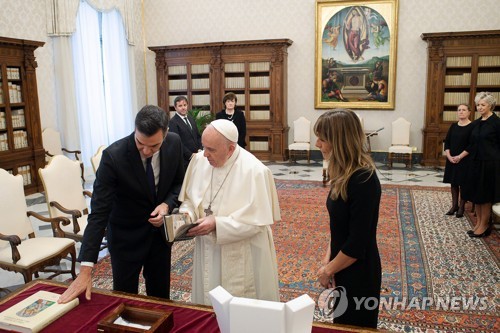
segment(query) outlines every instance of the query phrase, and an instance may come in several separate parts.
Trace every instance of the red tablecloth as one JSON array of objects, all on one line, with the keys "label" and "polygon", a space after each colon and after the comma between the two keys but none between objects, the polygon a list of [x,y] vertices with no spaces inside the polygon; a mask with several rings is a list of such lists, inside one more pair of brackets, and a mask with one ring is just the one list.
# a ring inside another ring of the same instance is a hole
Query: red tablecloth
[{"label": "red tablecloth", "polygon": [[[100,290],[93,290],[91,301],[87,301],[84,296],[80,296],[80,304],[65,315],[52,323],[42,330],[43,333],[84,333],[97,331],[97,323],[122,303],[133,306],[161,309],[173,312],[174,327],[171,333],[220,333],[214,311],[209,307],[190,305],[182,303],[135,295],[126,294]],[[27,285],[0,302],[0,312],[19,302],[37,291],[43,290],[62,294],[66,288],[64,284],[48,281],[37,280]],[[356,332],[362,332],[363,330],[336,327],[332,325],[315,324],[312,330],[313,333]]]}]

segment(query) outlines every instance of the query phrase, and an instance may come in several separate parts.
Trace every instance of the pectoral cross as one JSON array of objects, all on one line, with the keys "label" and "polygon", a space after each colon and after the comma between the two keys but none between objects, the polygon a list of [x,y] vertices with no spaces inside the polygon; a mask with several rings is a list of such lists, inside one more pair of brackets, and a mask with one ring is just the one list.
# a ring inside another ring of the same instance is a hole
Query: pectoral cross
[{"label": "pectoral cross", "polygon": [[213,214],[213,211],[211,209],[211,205],[209,205],[207,209],[204,209],[204,211],[207,217],[208,216]]}]

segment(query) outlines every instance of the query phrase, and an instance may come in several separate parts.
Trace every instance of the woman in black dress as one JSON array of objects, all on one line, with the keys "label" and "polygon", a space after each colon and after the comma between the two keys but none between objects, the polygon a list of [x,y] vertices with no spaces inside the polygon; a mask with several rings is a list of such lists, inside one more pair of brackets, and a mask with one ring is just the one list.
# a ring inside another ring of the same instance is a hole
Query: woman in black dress
[{"label": "woman in black dress", "polygon": [[464,104],[460,104],[457,110],[458,122],[451,125],[444,142],[444,147],[447,160],[446,161],[443,183],[447,183],[451,184],[452,206],[446,215],[452,215],[456,214],[457,219],[463,217],[465,205],[465,200],[463,196],[463,188],[465,184],[467,176],[467,170],[469,163],[467,148],[469,144],[470,135],[473,127],[469,118],[470,114],[470,109],[468,105]]},{"label": "woman in black dress", "polygon": [[243,148],[247,147],[246,146],[246,122],[244,113],[241,111],[236,109],[237,98],[235,94],[231,92],[224,94],[223,101],[224,106],[225,104],[225,109],[221,111],[216,114],[216,119],[226,119],[232,121],[236,126],[238,130],[238,145]]},{"label": "woman in black dress", "polygon": [[[318,139],[316,145],[322,152],[324,159],[329,161],[328,172],[330,179],[330,192],[326,203],[330,218],[330,243],[318,274],[319,283],[326,288],[340,288],[347,297],[347,308],[337,307],[338,311],[334,311],[334,322],[344,324],[376,328],[378,319],[378,305],[380,298],[381,276],[381,264],[376,239],[381,189],[373,161],[365,147],[366,138],[357,115],[350,110],[336,109],[320,116],[313,128]],[[368,303],[363,302],[357,307],[363,297],[372,300]],[[377,306],[373,306],[375,301]]]},{"label": "woman in black dress", "polygon": [[469,151],[471,162],[467,179],[467,184],[466,199],[475,203],[475,209],[477,216],[477,223],[474,229],[468,231],[469,237],[487,237],[491,232],[491,228],[489,224],[492,206],[493,203],[500,202],[500,118],[493,111],[496,105],[496,99],[490,92],[479,92],[475,98],[476,108],[481,117],[473,122],[474,126],[471,135],[471,142]]}]

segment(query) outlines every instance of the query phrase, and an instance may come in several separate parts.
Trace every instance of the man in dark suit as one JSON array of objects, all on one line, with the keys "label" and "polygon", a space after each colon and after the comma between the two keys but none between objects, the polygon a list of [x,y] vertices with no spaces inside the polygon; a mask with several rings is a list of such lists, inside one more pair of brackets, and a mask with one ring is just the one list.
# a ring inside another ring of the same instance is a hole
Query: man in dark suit
[{"label": "man in dark suit", "polygon": [[174,101],[174,106],[176,113],[169,122],[169,130],[178,134],[181,138],[184,150],[184,165],[186,170],[193,155],[202,149],[201,136],[196,125],[195,121],[188,113],[188,102],[186,96],[177,96]]},{"label": "man in dark suit", "polygon": [[142,268],[145,281],[147,295],[168,298],[170,294],[170,278],[171,248],[163,239],[160,228],[163,222],[163,217],[173,210],[178,204],[177,198],[183,181],[184,173],[182,158],[182,144],[178,134],[168,132],[168,116],[160,107],[148,105],[142,108],[136,116],[134,133],[117,141],[104,150],[96,176],[91,204],[91,211],[85,231],[78,259],[82,262],[79,275],[58,301],[65,304],[86,290],[86,298],[90,299],[92,280],[92,266],[97,260],[100,247],[105,231],[111,258],[114,290],[138,294],[139,276]]}]

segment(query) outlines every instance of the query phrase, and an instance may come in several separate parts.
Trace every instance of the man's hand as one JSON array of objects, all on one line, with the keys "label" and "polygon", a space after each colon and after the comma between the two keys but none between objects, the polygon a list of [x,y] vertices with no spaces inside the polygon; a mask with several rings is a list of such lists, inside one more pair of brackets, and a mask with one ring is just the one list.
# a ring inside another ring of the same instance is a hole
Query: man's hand
[{"label": "man's hand", "polygon": [[154,211],[149,215],[151,216],[148,220],[152,225],[156,227],[160,227],[163,223],[163,216],[168,215],[169,210],[169,206],[165,203],[162,203],[156,207]]},{"label": "man's hand", "polygon": [[62,294],[58,300],[58,303],[66,303],[76,298],[82,293],[86,291],[85,295],[87,300],[91,300],[92,276],[92,267],[86,266],[81,266],[80,273],[76,279],[72,282],[66,291]]},{"label": "man's hand", "polygon": [[209,215],[196,221],[197,225],[197,226],[190,229],[189,230],[187,234],[189,236],[200,236],[207,235],[216,229],[216,221],[214,216],[213,215]]}]

